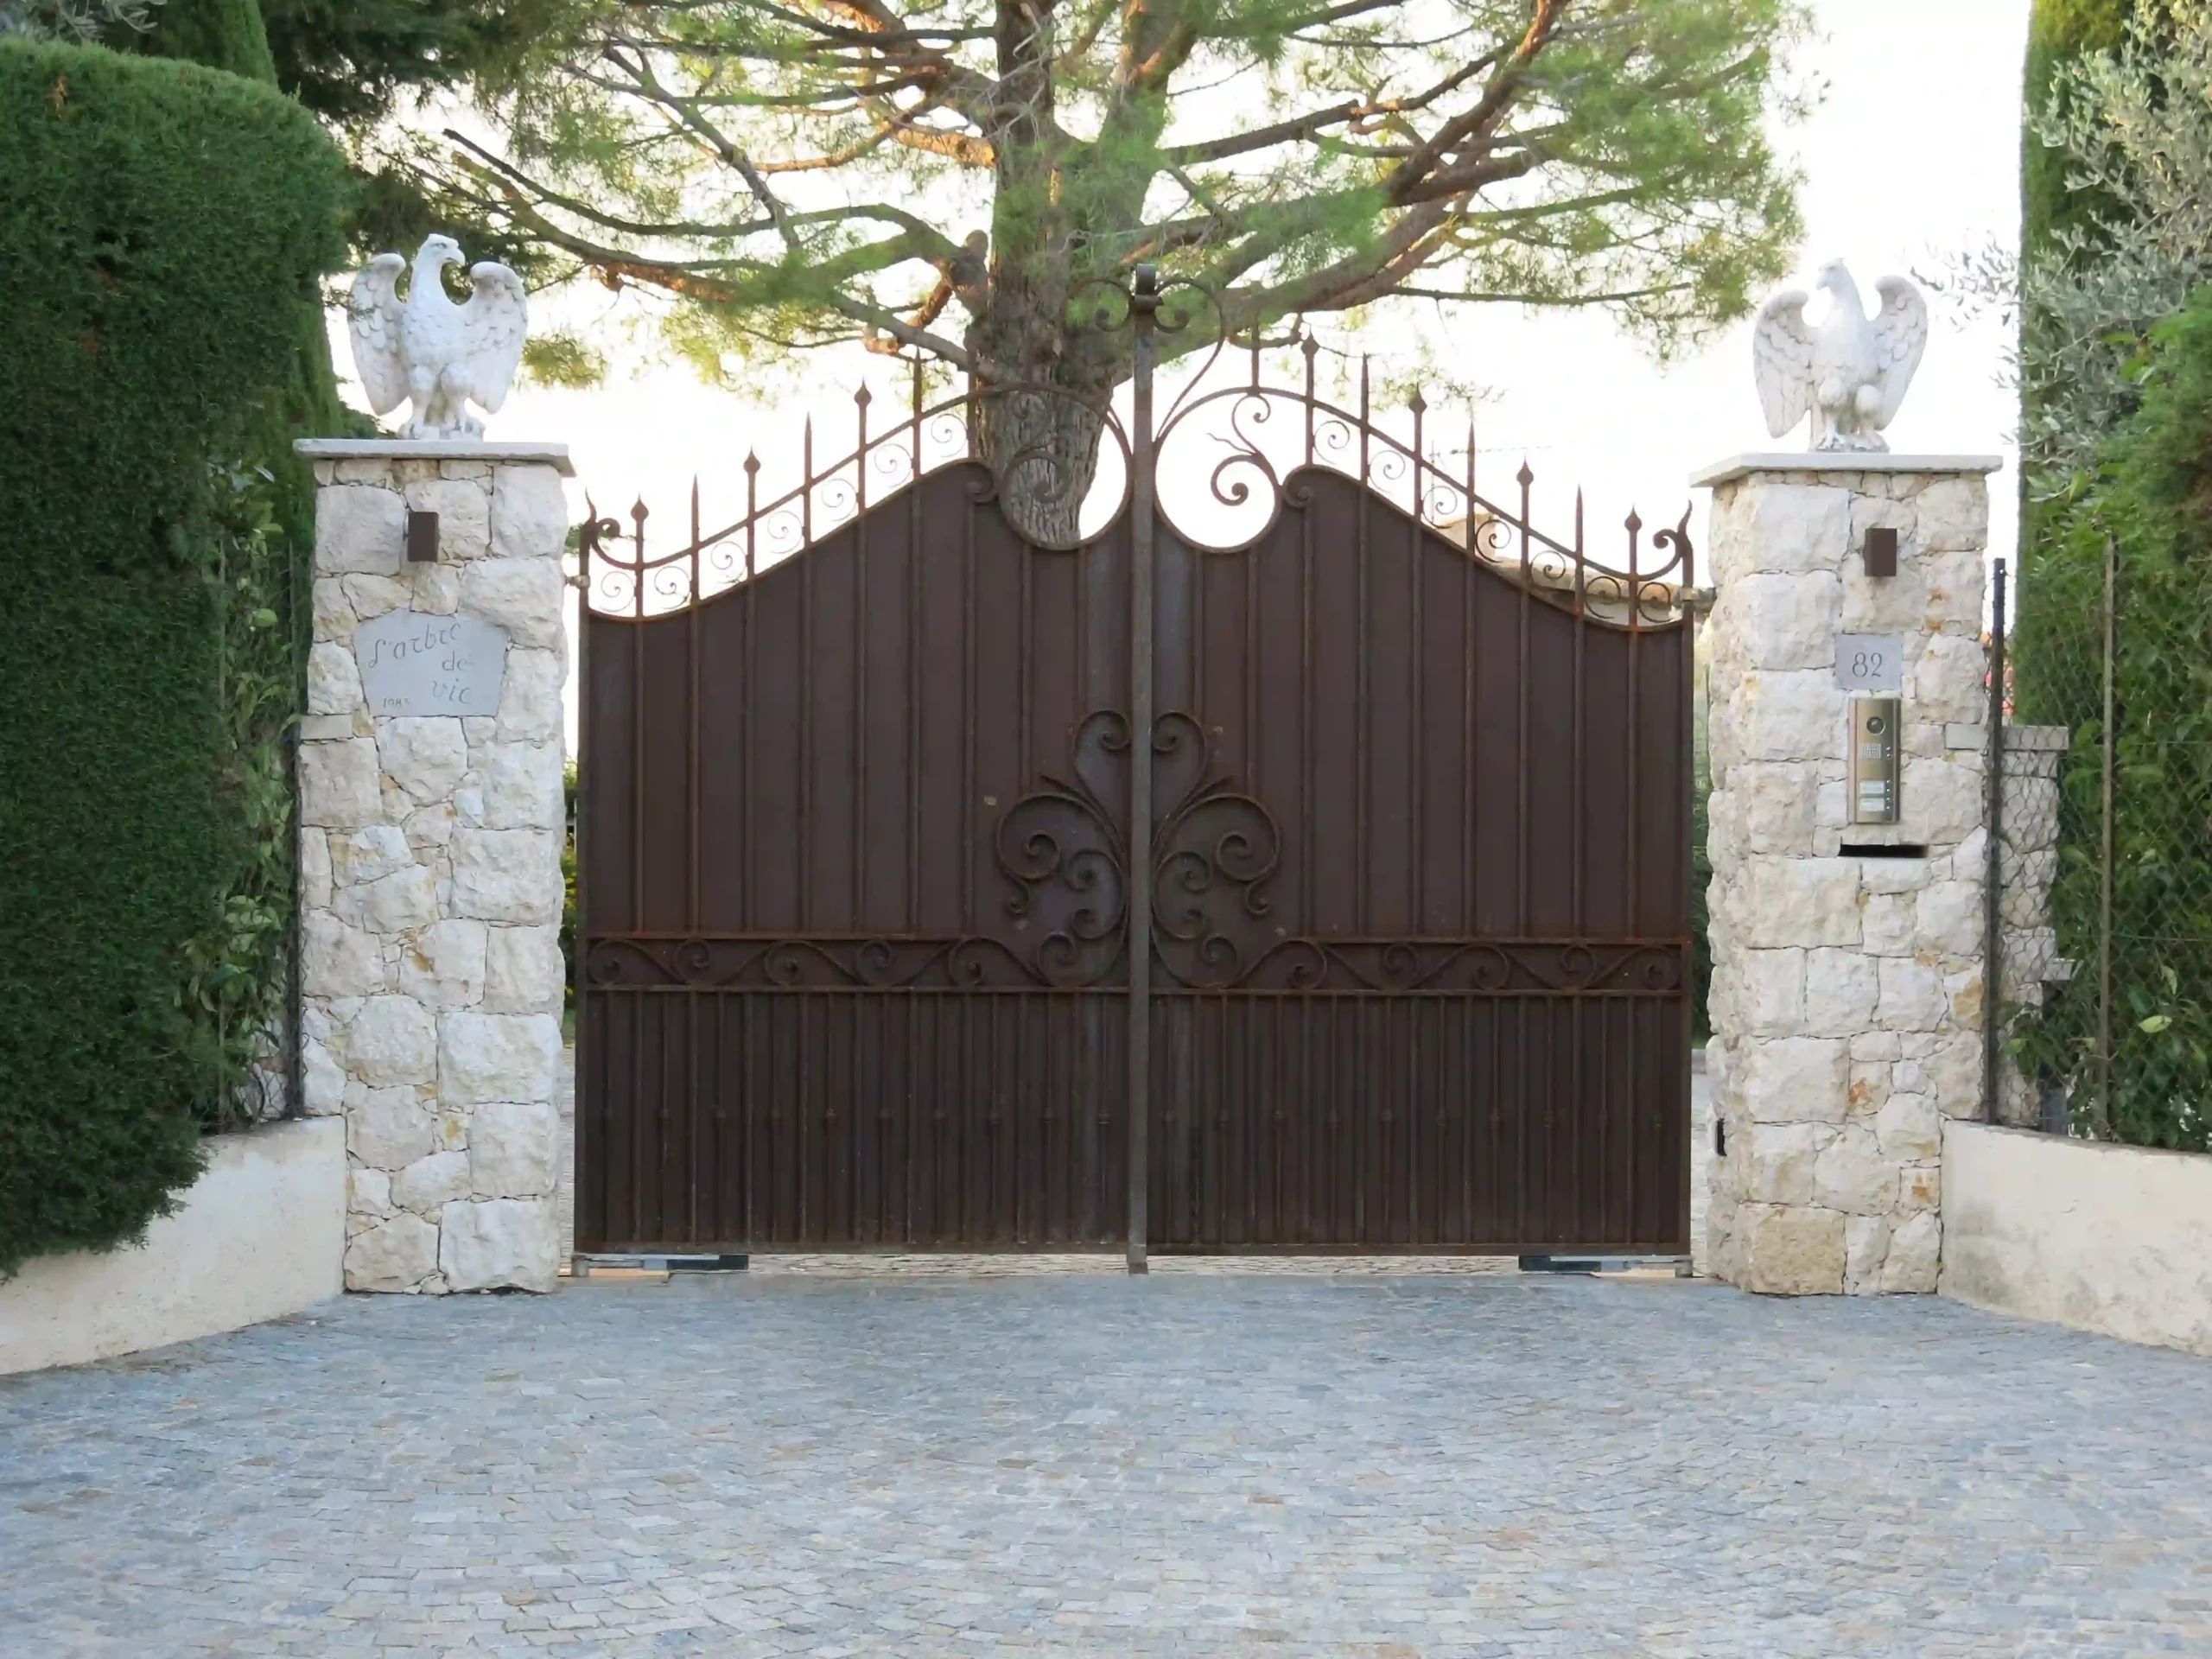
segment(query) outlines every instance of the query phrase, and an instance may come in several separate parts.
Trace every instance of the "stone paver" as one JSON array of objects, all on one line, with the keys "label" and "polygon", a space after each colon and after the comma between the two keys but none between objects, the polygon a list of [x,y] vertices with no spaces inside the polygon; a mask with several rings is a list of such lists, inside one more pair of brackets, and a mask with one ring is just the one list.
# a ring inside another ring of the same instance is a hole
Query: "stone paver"
[{"label": "stone paver", "polygon": [[575,1284],[550,1298],[353,1299],[290,1322],[92,1368],[0,1381],[0,1650],[12,1656],[555,1654],[868,1655],[1883,1656],[2212,1653],[2212,1364],[1916,1299],[1775,1302],[1676,1281],[1207,1274],[908,1278],[826,1272]]}]

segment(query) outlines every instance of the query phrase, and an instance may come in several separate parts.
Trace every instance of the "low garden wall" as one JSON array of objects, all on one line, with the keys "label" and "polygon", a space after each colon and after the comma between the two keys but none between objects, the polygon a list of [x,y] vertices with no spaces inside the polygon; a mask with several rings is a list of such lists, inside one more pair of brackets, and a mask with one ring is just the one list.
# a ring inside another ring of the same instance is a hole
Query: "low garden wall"
[{"label": "low garden wall", "polygon": [[2153,1150],[1955,1122],[1945,1127],[1942,1173],[1946,1211],[1940,1292],[1972,1306],[2212,1357],[2212,1155]]},{"label": "low garden wall", "polygon": [[290,1122],[211,1140],[207,1171],[181,1198],[177,1213],[152,1222],[143,1246],[110,1252],[78,1251],[35,1258],[0,1287],[0,1374],[82,1363],[221,1332],[295,1313],[341,1294],[346,1195],[346,1163],[343,1125],[333,1118]]}]

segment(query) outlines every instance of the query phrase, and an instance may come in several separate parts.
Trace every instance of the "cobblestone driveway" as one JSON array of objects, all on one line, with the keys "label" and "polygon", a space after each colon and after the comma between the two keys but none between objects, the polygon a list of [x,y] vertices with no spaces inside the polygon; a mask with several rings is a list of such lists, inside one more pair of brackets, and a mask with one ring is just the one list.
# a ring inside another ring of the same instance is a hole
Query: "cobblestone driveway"
[{"label": "cobblestone driveway", "polygon": [[308,1319],[105,1365],[0,1382],[0,1652],[17,1656],[551,1650],[561,1655],[1683,1655],[2212,1654],[2212,1363],[1991,1318],[1936,1300],[1761,1302],[1705,1285],[1502,1278],[1160,1274],[980,1280],[761,1276],[578,1285],[551,1299],[351,1300]]}]

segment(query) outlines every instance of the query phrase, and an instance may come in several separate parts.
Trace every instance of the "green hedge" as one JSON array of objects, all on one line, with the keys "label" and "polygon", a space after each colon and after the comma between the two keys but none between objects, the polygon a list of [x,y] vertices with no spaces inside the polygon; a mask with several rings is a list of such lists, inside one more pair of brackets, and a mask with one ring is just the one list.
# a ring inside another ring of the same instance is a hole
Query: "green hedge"
[{"label": "green hedge", "polygon": [[223,796],[230,740],[219,703],[225,659],[217,560],[232,458],[278,393],[318,300],[316,277],[338,258],[342,162],[310,117],[270,88],[190,64],[118,55],[98,48],[0,42],[0,511],[10,528],[0,671],[10,704],[0,733],[0,907],[7,962],[0,978],[0,1274],[35,1253],[129,1242],[198,1171],[194,1063],[179,1004],[189,946],[220,923],[221,895],[236,867],[240,810]]}]

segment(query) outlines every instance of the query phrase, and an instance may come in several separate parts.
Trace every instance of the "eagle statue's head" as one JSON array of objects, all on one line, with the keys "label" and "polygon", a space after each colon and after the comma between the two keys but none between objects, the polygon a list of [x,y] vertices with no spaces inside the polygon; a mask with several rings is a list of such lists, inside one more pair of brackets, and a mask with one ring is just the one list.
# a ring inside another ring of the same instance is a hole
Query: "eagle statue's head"
[{"label": "eagle statue's head", "polygon": [[465,257],[460,245],[454,239],[442,233],[435,233],[425,238],[418,251],[416,262],[417,269],[438,270],[447,265],[459,265],[465,263]]},{"label": "eagle statue's head", "polygon": [[1858,305],[1859,299],[1859,289],[1842,259],[1831,259],[1820,268],[1816,280],[1817,287],[1829,295],[1834,302]]}]

